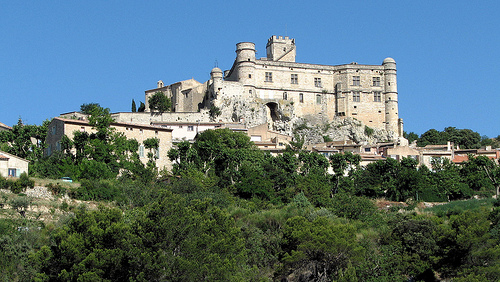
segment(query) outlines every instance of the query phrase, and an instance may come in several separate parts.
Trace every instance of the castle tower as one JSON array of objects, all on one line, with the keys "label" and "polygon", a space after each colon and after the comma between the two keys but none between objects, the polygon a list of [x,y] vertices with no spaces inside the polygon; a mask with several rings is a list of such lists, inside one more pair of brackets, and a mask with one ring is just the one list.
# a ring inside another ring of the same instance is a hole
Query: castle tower
[{"label": "castle tower", "polygon": [[384,77],[385,85],[384,83],[385,95],[385,112],[386,130],[395,132],[400,137],[402,133],[399,129],[398,104],[397,80],[396,67],[396,63],[394,59],[390,58],[386,58],[383,62],[384,72]]},{"label": "castle tower", "polygon": [[286,36],[284,38],[281,36],[273,36],[268,40],[266,47],[267,56],[268,60],[277,61],[295,62],[296,53],[295,40],[290,38]]},{"label": "castle tower", "polygon": [[237,55],[236,59],[237,69],[236,73],[237,80],[246,86],[254,85],[253,80],[254,82],[255,64],[255,56],[256,52],[255,48],[255,44],[250,42],[243,42],[236,44],[236,51]]},{"label": "castle tower", "polygon": [[211,76],[212,84],[212,88],[213,98],[216,99],[220,93],[222,89],[223,79],[223,73],[221,69],[216,67],[214,68],[213,68],[210,74]]}]

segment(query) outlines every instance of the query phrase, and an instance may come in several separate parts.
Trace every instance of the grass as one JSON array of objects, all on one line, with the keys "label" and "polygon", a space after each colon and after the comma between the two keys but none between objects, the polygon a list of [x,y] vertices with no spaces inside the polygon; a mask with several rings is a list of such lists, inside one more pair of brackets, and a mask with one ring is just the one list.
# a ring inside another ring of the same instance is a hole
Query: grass
[{"label": "grass", "polygon": [[46,186],[50,183],[54,184],[58,184],[62,186],[62,187],[71,188],[76,188],[80,187],[80,183],[72,182],[73,183],[68,182],[65,182],[59,179],[37,178],[31,177],[31,179],[35,181],[35,186],[41,186],[48,187]]},{"label": "grass", "polygon": [[430,208],[427,208],[426,211],[431,212],[440,217],[453,215],[458,214],[466,210],[471,210],[478,209],[481,207],[493,207],[493,203],[496,199],[489,198],[487,199],[474,199],[458,201],[454,201],[446,204],[440,205],[435,206]]}]

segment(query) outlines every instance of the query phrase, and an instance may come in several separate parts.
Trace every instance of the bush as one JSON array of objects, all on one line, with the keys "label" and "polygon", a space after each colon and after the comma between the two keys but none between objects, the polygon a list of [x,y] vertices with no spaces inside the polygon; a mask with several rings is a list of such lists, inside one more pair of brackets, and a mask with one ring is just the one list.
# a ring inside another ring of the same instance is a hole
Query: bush
[{"label": "bush", "polygon": [[21,173],[20,177],[18,181],[19,181],[21,186],[25,188],[27,187],[32,188],[34,187],[34,180],[30,180],[27,173],[26,172],[22,172],[24,173]]},{"label": "bush", "polygon": [[66,193],[67,189],[59,184],[59,183],[54,184],[50,183],[47,186],[48,190],[54,195],[56,195],[56,196],[61,194],[64,195]]},{"label": "bush", "polygon": [[8,179],[4,179],[6,178],[0,176],[0,189],[8,189],[9,187],[7,180]]},{"label": "bush", "polygon": [[372,215],[376,212],[376,208],[373,202],[367,198],[351,195],[344,193],[337,193],[331,200],[329,208],[339,217],[345,217],[351,219],[365,219]]},{"label": "bush", "polygon": [[10,201],[9,203],[13,209],[14,209],[19,212],[24,211],[28,208],[31,203],[31,199],[29,197],[23,196],[18,196]]},{"label": "bush", "polygon": [[19,181],[7,180],[7,182],[9,186],[12,193],[17,194],[18,194],[22,192],[26,189],[26,186],[22,186],[22,183]]},{"label": "bush", "polygon": [[375,130],[367,126],[365,126],[364,131],[364,132],[369,138],[372,134],[373,136],[374,131]]},{"label": "bush", "polygon": [[438,205],[425,210],[435,213],[438,217],[442,217],[460,214],[461,213],[467,210],[475,210],[480,208],[484,206],[490,208],[493,204],[495,200],[493,199],[469,199],[471,200],[454,201],[446,204]]},{"label": "bush", "polygon": [[70,194],[71,197],[81,200],[101,200],[110,201],[117,200],[120,195],[120,189],[118,189],[113,181],[99,180],[93,180],[81,179],[81,186],[77,189],[72,191]]},{"label": "bush", "polygon": [[79,178],[84,179],[109,179],[116,178],[116,173],[112,171],[105,163],[92,160],[84,160],[79,164],[79,169],[81,173]]}]

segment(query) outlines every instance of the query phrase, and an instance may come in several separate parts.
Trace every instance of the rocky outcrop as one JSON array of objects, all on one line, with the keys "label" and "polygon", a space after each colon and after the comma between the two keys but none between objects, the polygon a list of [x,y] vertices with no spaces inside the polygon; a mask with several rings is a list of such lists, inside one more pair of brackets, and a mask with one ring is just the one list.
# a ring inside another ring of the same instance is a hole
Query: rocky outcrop
[{"label": "rocky outcrop", "polygon": [[389,132],[383,129],[371,128],[363,124],[359,121],[353,118],[336,118],[330,122],[322,120],[317,117],[307,117],[302,119],[296,124],[294,133],[304,138],[305,144],[312,144],[321,143],[327,141],[336,141],[351,140],[356,143],[361,144],[372,144],[391,141],[397,138],[393,132]]},{"label": "rocky outcrop", "polygon": [[236,97],[230,99],[224,99],[220,105],[221,115],[217,118],[220,120],[234,122],[244,122],[248,128],[267,123],[270,129],[291,136],[297,134],[305,139],[305,144],[312,144],[324,142],[325,140],[332,141],[351,140],[356,143],[367,144],[371,144],[396,140],[398,136],[393,132],[389,132],[383,129],[372,128],[364,125],[358,120],[348,117],[337,117],[333,120],[329,120],[320,114],[302,117],[296,115],[294,109],[294,102],[281,100],[280,102],[270,101],[263,99],[255,98],[252,100],[247,100]]}]

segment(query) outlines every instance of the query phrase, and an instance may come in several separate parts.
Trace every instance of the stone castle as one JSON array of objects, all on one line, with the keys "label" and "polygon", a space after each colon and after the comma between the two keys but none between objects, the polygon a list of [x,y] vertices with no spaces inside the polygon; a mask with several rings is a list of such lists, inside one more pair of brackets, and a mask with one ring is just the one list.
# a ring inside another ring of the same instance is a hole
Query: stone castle
[{"label": "stone castle", "polygon": [[[146,111],[149,111],[148,98],[159,90],[172,100],[172,113],[164,114],[163,121],[189,120],[193,122],[205,122],[210,121],[243,123],[247,128],[268,123],[268,129],[288,133],[292,132],[294,124],[304,119],[318,119],[326,122],[349,117],[356,119],[367,126],[386,131],[394,140],[403,136],[403,123],[398,114],[397,72],[395,59],[386,58],[381,65],[365,65],[354,63],[339,65],[325,65],[301,63],[296,62],[296,49],[295,40],[288,37],[273,36],[267,41],[265,58],[256,58],[255,43],[243,42],[236,44],[236,58],[230,70],[223,71],[216,67],[210,72],[211,78],[204,83],[191,79],[165,86],[162,81],[158,81],[157,88],[145,91],[146,97]],[[217,115],[209,114],[209,109],[220,109]]]}]

